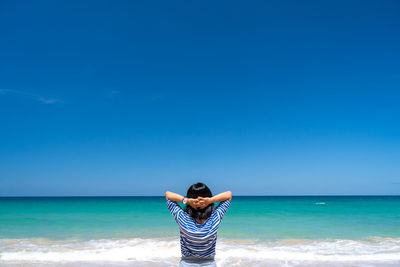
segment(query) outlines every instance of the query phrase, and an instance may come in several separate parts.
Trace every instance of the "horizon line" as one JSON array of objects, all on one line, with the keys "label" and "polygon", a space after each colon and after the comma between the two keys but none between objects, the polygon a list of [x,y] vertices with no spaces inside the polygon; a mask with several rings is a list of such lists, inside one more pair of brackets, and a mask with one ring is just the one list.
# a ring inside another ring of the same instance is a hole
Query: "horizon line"
[{"label": "horizon line", "polygon": [[[64,195],[44,196],[31,195],[23,196],[19,196],[13,195],[15,196],[0,196],[0,198],[59,198],[66,197],[64,198],[85,197],[91,198],[102,197],[107,197],[112,198],[121,197],[125,198],[132,197],[166,197],[163,195],[68,195],[62,196]],[[318,197],[341,196],[346,197],[357,196],[399,196],[400,198],[400,194],[327,194],[323,195],[315,194],[309,194],[307,195],[233,195],[233,197]]]}]

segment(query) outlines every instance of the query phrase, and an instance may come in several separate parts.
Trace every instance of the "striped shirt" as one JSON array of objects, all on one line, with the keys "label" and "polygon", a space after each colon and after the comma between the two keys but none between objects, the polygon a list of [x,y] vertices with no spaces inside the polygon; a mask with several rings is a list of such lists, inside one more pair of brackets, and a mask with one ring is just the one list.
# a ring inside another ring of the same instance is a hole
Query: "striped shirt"
[{"label": "striped shirt", "polygon": [[182,257],[209,258],[214,258],[215,254],[215,249],[217,237],[217,232],[219,225],[231,202],[229,200],[220,202],[209,218],[202,224],[198,222],[187,214],[181,207],[174,202],[167,200],[167,205],[179,226],[180,230],[180,240]]}]

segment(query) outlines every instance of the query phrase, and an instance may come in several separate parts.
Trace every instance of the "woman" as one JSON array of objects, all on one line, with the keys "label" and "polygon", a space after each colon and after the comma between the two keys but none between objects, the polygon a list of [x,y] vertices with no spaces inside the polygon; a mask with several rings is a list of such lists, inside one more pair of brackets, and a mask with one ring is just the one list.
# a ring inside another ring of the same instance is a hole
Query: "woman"
[{"label": "woman", "polygon": [[[213,196],[209,188],[204,183],[197,183],[190,186],[185,197],[172,192],[166,192],[167,205],[179,226],[180,230],[180,240],[182,257],[179,265],[180,267],[193,266],[216,266],[214,258],[218,227],[224,215],[228,209],[231,203],[232,193],[229,191]],[[186,205],[185,211],[175,203],[179,201]],[[220,202],[218,206],[214,209],[214,202]]]}]

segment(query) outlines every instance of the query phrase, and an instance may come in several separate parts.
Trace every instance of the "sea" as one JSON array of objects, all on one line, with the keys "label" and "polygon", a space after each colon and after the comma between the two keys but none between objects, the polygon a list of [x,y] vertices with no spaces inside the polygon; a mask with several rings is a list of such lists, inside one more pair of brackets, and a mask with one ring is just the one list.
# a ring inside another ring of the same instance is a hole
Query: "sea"
[{"label": "sea", "polygon": [[[400,196],[234,196],[230,208],[223,219],[218,232],[217,248],[215,258],[218,266],[366,266],[400,266]],[[168,209],[164,197],[1,197],[0,202],[0,266],[177,266],[180,259],[179,229]]]}]

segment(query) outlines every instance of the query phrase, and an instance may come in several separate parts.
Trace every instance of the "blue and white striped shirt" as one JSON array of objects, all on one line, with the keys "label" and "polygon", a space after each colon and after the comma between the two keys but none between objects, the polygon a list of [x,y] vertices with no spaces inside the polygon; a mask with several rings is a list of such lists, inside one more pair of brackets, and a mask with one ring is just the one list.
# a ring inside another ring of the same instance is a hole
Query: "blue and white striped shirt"
[{"label": "blue and white striped shirt", "polygon": [[215,249],[217,237],[217,232],[219,225],[231,202],[229,200],[220,202],[209,218],[202,224],[198,222],[187,214],[181,207],[174,202],[167,200],[167,205],[179,226],[180,230],[180,240],[182,257],[210,258],[214,258],[215,254]]}]

